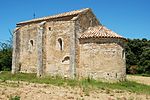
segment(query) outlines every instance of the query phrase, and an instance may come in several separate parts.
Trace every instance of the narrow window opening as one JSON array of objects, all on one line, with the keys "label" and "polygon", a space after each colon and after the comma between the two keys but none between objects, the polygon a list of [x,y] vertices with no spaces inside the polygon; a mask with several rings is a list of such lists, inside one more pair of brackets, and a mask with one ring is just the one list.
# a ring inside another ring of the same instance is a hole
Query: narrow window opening
[{"label": "narrow window opening", "polygon": [[116,79],[118,75],[117,74],[116,72]]},{"label": "narrow window opening", "polygon": [[20,62],[18,65],[18,71],[21,71],[21,66],[22,66]]},{"label": "narrow window opening", "polygon": [[70,58],[71,57],[67,56],[62,60],[62,62],[70,60]]},{"label": "narrow window opening", "polygon": [[62,50],[62,39],[60,38],[58,39],[60,50]]},{"label": "narrow window opening", "polygon": [[122,53],[122,57],[123,59],[125,55],[125,51],[123,49]]},{"label": "narrow window opening", "polygon": [[50,30],[48,31],[51,31],[51,27],[47,28]]},{"label": "narrow window opening", "polygon": [[33,47],[33,40],[30,40],[30,43]]}]

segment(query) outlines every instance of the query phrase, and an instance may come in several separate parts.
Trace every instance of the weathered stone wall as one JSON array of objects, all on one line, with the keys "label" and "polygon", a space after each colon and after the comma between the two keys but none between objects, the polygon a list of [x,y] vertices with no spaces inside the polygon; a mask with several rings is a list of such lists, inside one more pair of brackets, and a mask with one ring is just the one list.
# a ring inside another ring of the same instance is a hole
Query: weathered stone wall
[{"label": "weathered stone wall", "polygon": [[17,28],[14,30],[13,37],[13,47],[12,60],[12,72],[13,74],[19,71],[20,69],[20,61],[19,63],[20,59],[20,39],[21,41],[20,37],[20,33],[19,28]]},{"label": "weathered stone wall", "polygon": [[[74,26],[74,21],[50,21],[48,22],[44,22],[46,23],[41,26],[39,25],[42,23],[34,23],[20,27],[19,31],[19,37],[17,39],[18,43],[17,48],[20,48],[15,50],[19,50],[18,53],[20,55],[17,61],[19,61],[20,69],[21,72],[31,73],[33,72],[37,72],[38,66],[41,64],[42,72],[38,73],[41,74],[43,73],[48,74],[54,75],[58,74],[64,76],[69,76],[71,73],[70,58],[72,61],[72,63],[74,63],[71,55],[71,50],[73,50],[72,46],[71,46],[73,41],[75,41],[73,37],[75,29]],[[38,52],[41,47],[41,58],[38,56],[39,52]],[[39,41],[39,36],[41,37]],[[39,64],[38,63],[38,62],[42,62]],[[39,59],[43,59],[41,60],[39,61]],[[17,54],[16,51],[15,54]]]},{"label": "weathered stone wall", "polygon": [[111,38],[106,38],[104,39],[91,39],[81,40],[80,43],[81,43],[80,48],[80,60],[79,64],[78,73],[80,77],[91,77],[97,79],[102,79],[110,81],[120,81],[125,79],[126,72],[125,59],[125,55],[123,47],[122,43],[123,44],[122,40],[115,39]]},{"label": "weathered stone wall", "polygon": [[46,23],[46,34],[47,32],[46,41],[46,59],[46,67],[45,71],[47,74],[56,75],[56,74],[64,76],[69,76],[70,72],[70,56],[71,44],[72,46],[70,37],[74,34],[74,22],[72,21],[51,21]]},{"label": "weathered stone wall", "polygon": [[78,19],[76,20],[75,25],[75,59],[76,67],[75,65],[76,70],[76,74],[79,75],[79,71],[78,71],[80,67],[80,63],[79,65],[80,59],[80,46],[79,39],[82,33],[90,27],[95,27],[93,26],[101,25],[99,21],[97,20],[95,16],[92,12],[93,11],[89,11],[87,12],[83,13],[85,14],[80,15]]},{"label": "weathered stone wall", "polygon": [[87,11],[89,12],[86,12],[81,15],[80,16],[76,22],[78,22],[75,24],[79,26],[77,27],[80,27],[79,33],[80,31],[82,33],[90,27],[97,26],[97,25],[101,25],[101,24],[97,19],[95,15],[94,15],[92,11]]},{"label": "weathered stone wall", "polygon": [[41,21],[35,23],[31,23],[20,25],[19,29],[16,31],[14,40],[15,40],[14,44],[12,73],[15,70],[28,73],[31,72],[31,73],[36,72],[38,77],[44,74],[56,75],[60,75],[66,77],[70,77],[74,78],[76,75],[80,77],[88,77],[99,78],[107,80],[125,80],[125,56],[123,46],[123,41],[119,39],[108,38],[102,39],[81,39],[79,42],[79,38],[82,33],[90,27],[101,25],[92,12],[93,11],[86,11],[82,13],[82,14],[53,19],[49,20]]},{"label": "weathered stone wall", "polygon": [[20,53],[20,57],[19,62],[21,68],[20,69],[21,72],[25,72],[28,73],[32,72],[36,72],[37,68],[36,65],[37,67],[37,27],[39,27],[35,24],[31,24],[27,25],[20,27],[19,31],[20,31],[19,35],[20,33],[20,42],[17,42],[21,44],[19,45],[20,49],[20,52],[16,52],[16,53]]}]

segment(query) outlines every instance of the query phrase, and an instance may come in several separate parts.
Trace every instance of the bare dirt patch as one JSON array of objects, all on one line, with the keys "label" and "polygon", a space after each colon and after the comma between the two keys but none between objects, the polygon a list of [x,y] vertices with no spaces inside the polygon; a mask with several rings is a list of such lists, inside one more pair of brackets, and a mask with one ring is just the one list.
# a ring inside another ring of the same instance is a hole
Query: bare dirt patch
[{"label": "bare dirt patch", "polygon": [[10,97],[19,96],[21,100],[150,100],[150,95],[142,94],[138,94],[125,91],[119,90],[111,90],[107,89],[103,90],[102,89],[96,90],[92,90],[88,92],[87,93],[84,89],[77,87],[73,88],[73,87],[66,86],[64,87],[60,86],[56,86],[44,84],[31,83],[25,82],[0,82],[0,100],[9,100]]}]

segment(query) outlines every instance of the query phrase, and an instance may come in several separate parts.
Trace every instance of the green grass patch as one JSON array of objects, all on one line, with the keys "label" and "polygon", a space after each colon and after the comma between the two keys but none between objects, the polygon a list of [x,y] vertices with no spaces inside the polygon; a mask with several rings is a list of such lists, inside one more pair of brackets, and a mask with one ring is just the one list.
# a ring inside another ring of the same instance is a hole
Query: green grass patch
[{"label": "green grass patch", "polygon": [[15,97],[10,97],[10,99],[8,100],[20,100],[20,96],[13,96]]},{"label": "green grass patch", "polygon": [[150,94],[150,86],[148,85],[146,85],[130,81],[127,81],[115,83],[102,82],[98,80],[88,79],[90,78],[86,79],[79,80],[75,79],[76,80],[66,79],[59,76],[54,77],[50,76],[47,76],[42,78],[38,78],[37,79],[36,74],[30,73],[26,74],[28,73],[18,73],[13,75],[9,72],[1,72],[0,75],[0,80],[4,81],[8,80],[19,81],[24,81],[34,83],[41,83],[50,84],[58,86],[66,86],[77,87],[75,86],[83,88],[83,91],[87,93],[88,96],[88,91],[95,89],[102,89],[106,90],[113,89],[120,90],[124,90],[137,93]]}]

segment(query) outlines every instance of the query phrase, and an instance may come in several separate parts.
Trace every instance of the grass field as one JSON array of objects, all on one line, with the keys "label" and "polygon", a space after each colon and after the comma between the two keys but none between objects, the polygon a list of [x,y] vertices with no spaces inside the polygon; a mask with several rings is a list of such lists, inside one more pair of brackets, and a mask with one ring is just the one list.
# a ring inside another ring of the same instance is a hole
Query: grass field
[{"label": "grass field", "polygon": [[3,82],[7,81],[5,80],[19,81],[23,81],[33,83],[40,83],[51,84],[57,86],[64,86],[79,87],[83,88],[86,93],[87,90],[87,92],[94,89],[105,89],[110,90],[108,89],[124,90],[132,92],[146,94],[150,94],[150,86],[148,85],[146,85],[138,83],[131,81],[127,81],[115,83],[112,83],[102,82],[98,80],[88,79],[77,80],[65,79],[61,77],[57,76],[56,77],[52,77],[48,76],[50,77],[37,78],[36,75],[36,74],[19,73],[18,73],[14,75],[13,75],[9,72],[1,72],[0,75],[0,80]]}]

